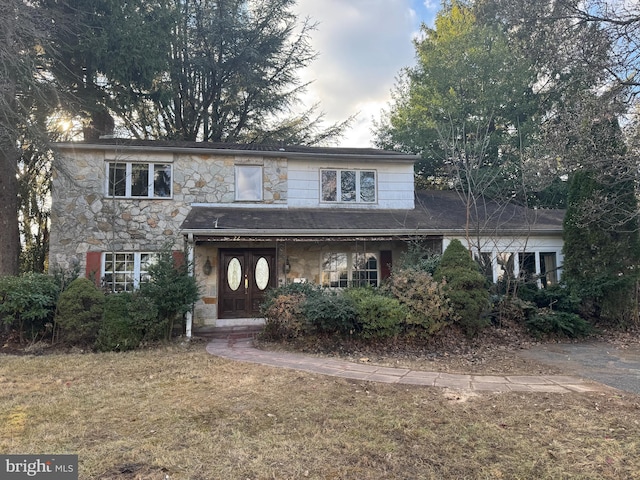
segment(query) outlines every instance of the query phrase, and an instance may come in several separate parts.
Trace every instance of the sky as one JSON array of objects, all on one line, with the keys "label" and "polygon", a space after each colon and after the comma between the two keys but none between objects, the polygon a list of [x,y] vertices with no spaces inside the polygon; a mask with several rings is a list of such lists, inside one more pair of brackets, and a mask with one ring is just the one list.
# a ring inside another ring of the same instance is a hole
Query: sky
[{"label": "sky", "polygon": [[327,123],[339,122],[357,114],[352,126],[338,142],[337,147],[373,147],[372,122],[379,119],[383,109],[387,108],[396,79],[402,68],[415,65],[415,51],[412,41],[418,33],[422,22],[431,26],[440,4],[440,0],[299,0],[295,10],[300,19],[309,18],[317,23],[317,29],[311,33],[311,46],[319,56],[311,65],[301,72],[301,80],[311,83],[302,99],[307,107],[318,103]]}]

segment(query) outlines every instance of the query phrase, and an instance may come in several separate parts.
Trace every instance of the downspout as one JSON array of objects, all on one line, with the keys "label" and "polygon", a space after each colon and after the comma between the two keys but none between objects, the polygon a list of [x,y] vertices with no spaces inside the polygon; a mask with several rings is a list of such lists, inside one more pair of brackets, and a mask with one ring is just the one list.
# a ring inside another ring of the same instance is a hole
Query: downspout
[{"label": "downspout", "polygon": [[[192,278],[194,275],[194,243],[193,234],[189,233],[187,237],[187,260],[188,264],[189,274]],[[186,335],[187,339],[191,339],[192,335],[193,313],[193,305],[192,309],[185,314],[186,326]]]}]

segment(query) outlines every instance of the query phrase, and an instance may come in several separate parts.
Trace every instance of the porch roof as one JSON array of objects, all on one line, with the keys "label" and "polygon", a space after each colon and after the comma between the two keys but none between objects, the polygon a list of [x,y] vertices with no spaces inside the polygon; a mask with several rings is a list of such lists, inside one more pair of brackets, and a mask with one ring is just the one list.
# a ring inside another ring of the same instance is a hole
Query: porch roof
[{"label": "porch roof", "polygon": [[[464,235],[467,216],[466,204],[455,191],[422,191],[416,193],[415,208],[407,210],[334,208],[296,208],[256,206],[211,205],[193,206],[182,225],[182,233],[207,238],[284,238],[291,237],[310,238],[325,238],[378,237],[383,238],[425,236]],[[530,209],[517,205],[510,204],[505,206],[493,201],[484,201],[475,206],[471,214],[471,226],[480,226],[480,233],[487,235],[558,235],[562,233],[563,210]]]}]

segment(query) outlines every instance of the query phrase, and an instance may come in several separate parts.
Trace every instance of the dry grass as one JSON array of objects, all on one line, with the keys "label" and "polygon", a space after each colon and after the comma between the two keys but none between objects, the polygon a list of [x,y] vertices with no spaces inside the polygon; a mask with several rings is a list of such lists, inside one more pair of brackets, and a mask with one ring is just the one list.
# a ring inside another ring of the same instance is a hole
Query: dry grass
[{"label": "dry grass", "polygon": [[475,396],[455,395],[440,389],[373,384],[227,361],[205,354],[203,343],[189,348],[173,347],[127,353],[47,355],[43,356],[0,356],[0,453],[78,453],[81,479],[445,479],[625,479],[640,478],[640,399],[633,395],[617,396],[597,394],[491,394]]}]

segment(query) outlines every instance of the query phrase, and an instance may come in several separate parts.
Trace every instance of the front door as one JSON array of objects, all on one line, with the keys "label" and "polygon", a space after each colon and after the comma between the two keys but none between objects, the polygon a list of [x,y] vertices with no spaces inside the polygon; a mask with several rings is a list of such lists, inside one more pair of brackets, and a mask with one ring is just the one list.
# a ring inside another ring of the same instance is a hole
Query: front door
[{"label": "front door", "polygon": [[219,307],[218,317],[222,319],[237,318],[254,318],[260,315],[259,308],[264,299],[267,288],[276,286],[275,256],[275,249],[259,249],[254,250],[220,250]]}]

